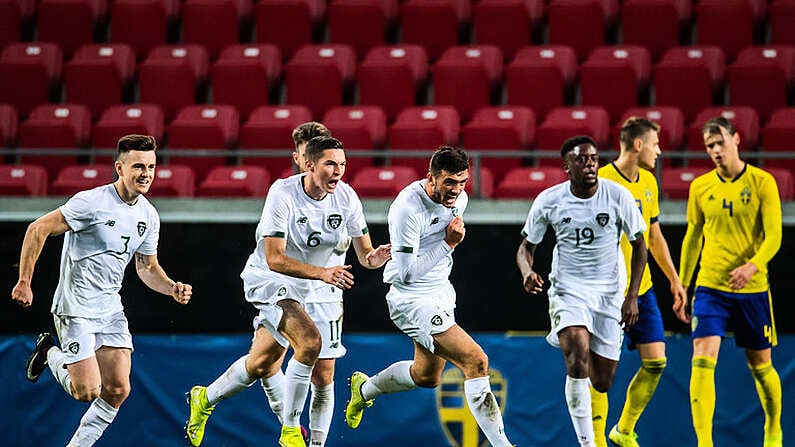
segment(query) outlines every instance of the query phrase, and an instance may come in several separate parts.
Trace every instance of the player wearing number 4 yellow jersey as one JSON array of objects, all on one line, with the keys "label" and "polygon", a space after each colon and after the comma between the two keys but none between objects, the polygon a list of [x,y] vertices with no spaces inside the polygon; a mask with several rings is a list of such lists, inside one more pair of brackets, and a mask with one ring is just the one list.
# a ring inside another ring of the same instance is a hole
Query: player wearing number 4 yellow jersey
[{"label": "player wearing number 4 yellow jersey", "polygon": [[690,384],[691,410],[699,447],[712,447],[712,421],[715,405],[715,389],[714,372],[722,338],[729,328],[733,328],[737,345],[744,348],[765,415],[764,447],[781,447],[783,435],[780,420],[782,405],[781,381],[771,362],[771,348],[777,343],[769,290],[767,265],[780,247],[782,235],[782,216],[780,199],[774,178],[769,173],[743,162],[738,153],[740,137],[731,122],[724,118],[714,118],[706,123],[702,132],[707,152],[717,168],[695,179],[690,186],[687,213],[688,227],[682,246],[680,276],[684,284],[691,283],[700,253],[701,258],[692,307],[692,320],[684,300],[675,302],[675,310],[680,319],[691,322],[693,342],[692,370]]}]

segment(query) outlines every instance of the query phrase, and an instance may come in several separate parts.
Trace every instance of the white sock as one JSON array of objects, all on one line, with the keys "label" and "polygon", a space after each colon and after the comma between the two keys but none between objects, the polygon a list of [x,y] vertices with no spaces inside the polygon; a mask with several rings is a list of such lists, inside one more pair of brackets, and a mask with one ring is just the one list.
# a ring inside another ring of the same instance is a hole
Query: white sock
[{"label": "white sock", "polygon": [[260,379],[261,385],[267,397],[268,403],[272,411],[277,417],[281,425],[283,419],[282,412],[283,412],[284,396],[285,376],[281,369],[271,377],[264,377]]},{"label": "white sock", "polygon": [[65,356],[60,349],[56,347],[51,347],[47,353],[47,363],[54,377],[68,394],[72,397],[71,380],[68,370],[65,365]]},{"label": "white sock", "polygon": [[244,355],[233,363],[226,371],[207,387],[207,396],[208,402],[211,406],[222,400],[230,397],[253,384],[255,380],[250,377],[245,366],[245,362],[248,355]]},{"label": "white sock", "polygon": [[300,424],[300,418],[305,402],[309,387],[311,374],[313,366],[303,364],[292,357],[288,363],[285,373],[286,381],[284,391],[284,399],[283,426],[298,427]]},{"label": "white sock", "polygon": [[311,383],[311,392],[309,426],[311,434],[311,438],[310,447],[324,447],[328,432],[330,428],[334,407],[334,384],[332,380],[330,384],[322,386],[317,386]]},{"label": "white sock", "polygon": [[573,378],[567,375],[565,386],[565,396],[572,423],[580,445],[587,447],[595,446],[594,441],[594,432],[592,418],[591,402],[590,389],[589,391],[590,381],[588,378]]},{"label": "white sock", "polygon": [[410,368],[413,363],[412,359],[394,363],[366,381],[362,386],[361,391],[362,395],[365,400],[370,400],[382,394],[398,392],[414,389],[418,387],[411,377]]},{"label": "white sock", "polygon": [[503,421],[499,406],[491,390],[488,376],[474,378],[464,381],[464,390],[469,408],[479,426],[491,445],[495,447],[512,446],[504,432],[504,428]]},{"label": "white sock", "polygon": [[91,404],[81,419],[77,430],[74,434],[68,445],[70,447],[90,447],[99,439],[105,430],[112,422],[117,414],[118,410],[103,400],[102,398],[98,397]]}]

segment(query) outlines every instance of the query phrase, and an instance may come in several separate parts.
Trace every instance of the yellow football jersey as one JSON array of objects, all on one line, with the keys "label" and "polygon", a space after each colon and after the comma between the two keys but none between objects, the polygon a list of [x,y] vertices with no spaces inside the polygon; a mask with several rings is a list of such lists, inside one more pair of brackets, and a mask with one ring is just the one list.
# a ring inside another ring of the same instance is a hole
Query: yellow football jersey
[{"label": "yellow football jersey", "polygon": [[[651,224],[657,221],[659,214],[659,201],[658,184],[654,175],[646,169],[640,169],[638,178],[634,181],[627,178],[619,171],[613,162],[600,168],[598,173],[599,177],[615,181],[630,191],[642,215],[647,228],[643,235],[647,246]],[[625,235],[621,237],[621,248],[625,261],[627,272],[627,279],[629,282],[632,249],[631,245]],[[639,290],[639,295],[646,293],[652,286],[651,276],[648,264],[645,265]]]},{"label": "yellow football jersey", "polygon": [[[744,170],[733,180],[724,179],[714,170],[696,178],[690,185],[687,210],[688,225],[703,226],[703,246],[701,253],[700,268],[696,284],[727,292],[735,291],[729,286],[730,272],[750,261],[758,267],[758,271],[744,288],[736,292],[747,293],[765,292],[769,289],[767,265],[780,247],[782,234],[782,208],[777,186],[773,176],[759,168],[746,164]],[[693,267],[698,256],[698,240],[682,246],[682,263]],[[685,285],[690,284],[692,272],[683,271],[681,277]]]}]

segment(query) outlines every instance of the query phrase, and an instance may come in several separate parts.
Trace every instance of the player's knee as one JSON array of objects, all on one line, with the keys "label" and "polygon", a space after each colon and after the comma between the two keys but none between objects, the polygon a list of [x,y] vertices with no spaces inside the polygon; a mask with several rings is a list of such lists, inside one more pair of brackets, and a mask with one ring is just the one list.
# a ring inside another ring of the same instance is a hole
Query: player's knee
[{"label": "player's knee", "polygon": [[72,383],[72,396],[77,400],[83,402],[91,402],[95,399],[100,396],[101,386],[98,384],[89,384],[77,383],[79,384]]},{"label": "player's knee", "polygon": [[120,405],[125,399],[129,396],[131,389],[129,384],[124,384],[122,385],[103,385],[102,390],[102,397],[105,401],[114,406]]},{"label": "player's knee", "polygon": [[441,378],[439,374],[431,373],[425,373],[421,372],[417,374],[412,373],[412,378],[415,383],[418,387],[427,388],[436,388],[441,382]]},{"label": "player's knee", "polygon": [[653,359],[641,359],[641,367],[648,372],[655,375],[661,375],[666,367],[667,365],[667,361],[665,357],[661,358]]},{"label": "player's knee", "polygon": [[311,359],[316,360],[320,353],[322,346],[322,341],[318,332],[305,335],[299,345],[293,348],[299,353],[301,358]]},{"label": "player's knee", "polygon": [[612,379],[604,378],[591,378],[591,385],[597,392],[602,393],[607,393],[612,385]]},{"label": "player's knee", "polygon": [[573,353],[566,357],[566,362],[567,372],[569,376],[574,377],[587,377],[589,373],[589,366],[587,358],[580,356],[573,354]]},{"label": "player's knee", "polygon": [[488,375],[488,357],[481,349],[479,351],[470,356],[465,366],[466,370],[464,372],[467,377],[482,377]]}]

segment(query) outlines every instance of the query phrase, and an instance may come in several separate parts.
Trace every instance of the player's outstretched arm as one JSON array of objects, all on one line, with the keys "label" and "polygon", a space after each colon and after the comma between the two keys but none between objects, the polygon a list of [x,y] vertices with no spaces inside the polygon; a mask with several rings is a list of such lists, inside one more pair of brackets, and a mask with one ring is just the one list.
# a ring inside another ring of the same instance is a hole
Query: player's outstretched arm
[{"label": "player's outstretched arm", "polygon": [[170,279],[163,269],[160,265],[156,254],[150,255],[145,255],[137,252],[135,256],[136,264],[136,271],[139,277],[149,288],[163,294],[173,297],[175,301],[181,304],[186,304],[190,301],[192,294],[192,286],[181,282]]},{"label": "player's outstretched arm", "polygon": [[376,269],[384,265],[391,257],[391,244],[380,245],[379,247],[373,248],[369,234],[365,234],[361,236],[353,238],[353,244],[359,263],[364,267],[370,269]]},{"label": "player's outstretched arm", "polygon": [[35,265],[40,255],[47,237],[62,234],[70,229],[60,209],[56,209],[32,222],[28,227],[23,240],[19,264],[19,280],[12,290],[11,298],[23,307],[28,307],[32,304],[33,296],[31,283]]},{"label": "player's outstretched arm", "polygon": [[523,240],[518,249],[516,259],[517,265],[521,273],[523,282],[523,287],[526,292],[534,295],[541,292],[544,282],[542,277],[532,270],[536,245],[531,243],[526,240]]}]

